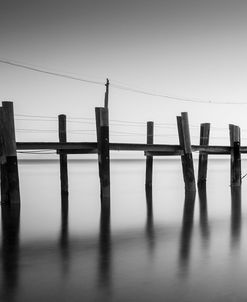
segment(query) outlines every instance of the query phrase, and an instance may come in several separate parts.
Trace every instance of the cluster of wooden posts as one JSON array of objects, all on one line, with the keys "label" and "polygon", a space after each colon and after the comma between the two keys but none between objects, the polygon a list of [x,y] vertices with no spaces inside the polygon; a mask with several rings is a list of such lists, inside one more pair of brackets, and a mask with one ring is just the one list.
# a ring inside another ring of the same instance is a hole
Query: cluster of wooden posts
[{"label": "cluster of wooden posts", "polygon": [[147,140],[146,144],[124,143],[111,143],[109,140],[109,116],[107,103],[105,99],[105,106],[101,107],[95,108],[97,142],[67,142],[66,123],[66,115],[58,115],[58,126],[59,142],[16,142],[15,135],[13,102],[3,102],[0,108],[0,153],[1,175],[1,202],[8,204],[20,204],[20,197],[17,152],[19,150],[30,150],[51,149],[56,151],[60,158],[60,168],[61,188],[62,194],[68,194],[68,185],[67,154],[89,154],[94,153],[98,155],[99,174],[101,198],[101,205],[103,209],[110,209],[110,150],[127,151],[143,151],[146,158],[146,188],[152,187],[153,164],[153,157],[158,156],[181,156],[183,175],[186,191],[196,191],[196,182],[192,155],[194,151],[199,151],[198,179],[197,180],[198,185],[205,183],[207,176],[207,171],[208,155],[213,154],[229,154],[231,158],[231,186],[241,186],[241,153],[247,153],[247,147],[240,147],[240,127],[233,125],[229,125],[230,141],[230,146],[209,146],[210,123],[201,124],[199,145],[191,145],[188,116],[186,112],[181,113],[177,118],[177,124],[179,141],[179,145],[157,144],[154,143],[154,123],[150,121],[147,124]]}]

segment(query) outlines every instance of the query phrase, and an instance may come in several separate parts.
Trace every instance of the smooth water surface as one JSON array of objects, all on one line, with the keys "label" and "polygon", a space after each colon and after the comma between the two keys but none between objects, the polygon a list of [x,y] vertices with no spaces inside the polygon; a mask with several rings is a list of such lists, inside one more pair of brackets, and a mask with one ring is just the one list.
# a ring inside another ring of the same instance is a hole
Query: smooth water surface
[{"label": "smooth water surface", "polygon": [[[0,254],[0,301],[163,301],[247,301],[246,281],[247,277],[247,209],[246,204],[247,178],[243,179],[242,189],[229,187],[229,160],[209,160],[207,188],[201,188],[194,199],[192,194],[185,194],[180,160],[154,160],[154,172],[153,189],[145,192],[145,161],[111,161],[111,214],[100,212],[99,186],[97,161],[69,161],[69,197],[63,196],[61,204],[59,172],[59,163],[41,161],[21,162],[19,168],[21,191],[21,209],[2,206]],[[243,161],[243,175],[246,169],[246,162]]]}]

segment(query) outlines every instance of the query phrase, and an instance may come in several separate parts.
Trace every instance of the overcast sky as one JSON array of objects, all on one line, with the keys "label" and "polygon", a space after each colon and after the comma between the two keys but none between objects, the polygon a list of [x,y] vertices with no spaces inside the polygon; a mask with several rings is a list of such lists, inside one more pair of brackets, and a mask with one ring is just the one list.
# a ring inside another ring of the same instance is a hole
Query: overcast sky
[{"label": "overcast sky", "polygon": [[[47,0],[39,1],[32,0],[6,1],[0,0],[0,58],[15,61],[53,71],[69,74],[74,74],[79,77],[95,81],[104,82],[107,76],[112,83],[120,83],[132,88],[137,88],[153,93],[174,95],[200,101],[225,102],[247,102],[247,1],[214,0],[200,1],[189,0],[151,1],[144,0],[106,1]],[[37,73],[2,64],[0,64],[0,95],[2,100],[13,100],[15,104],[15,113],[55,116],[61,112],[74,117],[94,117],[94,106],[103,106],[104,86],[80,82]],[[162,123],[176,124],[176,116],[182,111],[188,111],[191,125],[196,125],[202,122],[211,122],[214,126],[227,128],[227,123],[235,123],[247,129],[246,117],[247,105],[223,105],[182,102],[124,91],[112,87],[110,91],[110,117],[114,120],[145,121],[149,119]],[[17,121],[19,128],[34,128],[36,124],[27,125],[25,121]],[[216,137],[223,133],[215,133]]]}]

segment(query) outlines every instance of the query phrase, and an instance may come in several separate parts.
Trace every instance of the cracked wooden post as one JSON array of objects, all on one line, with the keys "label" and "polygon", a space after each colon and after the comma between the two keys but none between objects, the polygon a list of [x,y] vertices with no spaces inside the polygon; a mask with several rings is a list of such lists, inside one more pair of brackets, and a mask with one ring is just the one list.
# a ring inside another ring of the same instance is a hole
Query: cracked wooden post
[{"label": "cracked wooden post", "polygon": [[[197,184],[200,185],[204,183],[206,183],[207,175],[208,158],[208,154],[204,152],[200,151],[199,154],[198,173],[198,177]],[[200,129],[200,146],[208,146],[209,144],[210,125],[210,123],[202,123]]]},{"label": "cracked wooden post", "polygon": [[[152,187],[153,166],[153,156],[146,155],[146,177],[145,184],[146,188],[148,187]],[[147,124],[147,144],[153,144],[154,136],[154,125],[153,121],[148,121]]]},{"label": "cracked wooden post", "polygon": [[240,186],[242,181],[241,178],[241,162],[240,143],[240,127],[230,124],[229,127],[230,140],[231,152],[231,165],[230,169],[231,173],[230,179],[231,177],[231,186]]},{"label": "cracked wooden post", "polygon": [[110,210],[110,165],[109,142],[109,125],[108,110],[107,108],[97,107],[96,109],[95,107],[96,121],[97,140],[98,158],[99,170],[100,184],[101,206],[102,210]]},{"label": "cracked wooden post", "polygon": [[[60,173],[61,191],[62,195],[64,194],[68,194],[68,171],[67,158],[67,154],[60,153],[59,157],[60,159]],[[58,120],[59,136],[59,142],[65,143],[67,142],[66,123],[66,115],[62,114],[58,116]]]},{"label": "cracked wooden post", "polygon": [[6,163],[2,166],[1,170],[2,174],[1,179],[4,182],[0,185],[2,190],[1,197],[3,198],[2,202],[10,204],[20,204],[20,192],[19,185],[18,164],[16,148],[15,128],[14,121],[14,117],[13,102],[2,102],[1,117],[1,128],[5,151],[6,159]]},{"label": "cracked wooden post", "polygon": [[177,123],[179,139],[180,145],[183,151],[183,153],[181,156],[182,166],[183,170],[183,174],[185,185],[185,190],[188,191],[196,191],[195,181],[194,170],[193,159],[191,145],[189,127],[188,117],[188,113],[187,112],[183,112],[182,111],[181,116],[177,116]]}]

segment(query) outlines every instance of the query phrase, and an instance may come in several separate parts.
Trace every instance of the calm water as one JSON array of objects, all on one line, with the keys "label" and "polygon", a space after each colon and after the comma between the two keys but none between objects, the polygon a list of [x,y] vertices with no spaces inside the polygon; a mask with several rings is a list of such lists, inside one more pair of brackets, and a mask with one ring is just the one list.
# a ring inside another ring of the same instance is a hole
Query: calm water
[{"label": "calm water", "polygon": [[[139,301],[197,301],[247,301],[247,289],[246,285],[247,273],[247,177],[243,181],[242,190],[232,190],[229,186],[229,160],[210,160],[207,189],[201,189],[194,202],[193,196],[185,196],[180,160],[158,160],[154,162],[154,175],[153,192],[145,192],[145,161],[139,161],[113,161],[111,165],[111,215],[101,215],[100,211],[98,169],[96,161],[74,161],[69,163],[69,189],[68,208],[61,205],[59,170],[59,162],[21,162],[19,169],[21,184],[21,210],[2,207],[0,253],[0,301]],[[243,161],[243,174],[247,172],[247,163]],[[153,208],[149,205],[153,199]]]}]

